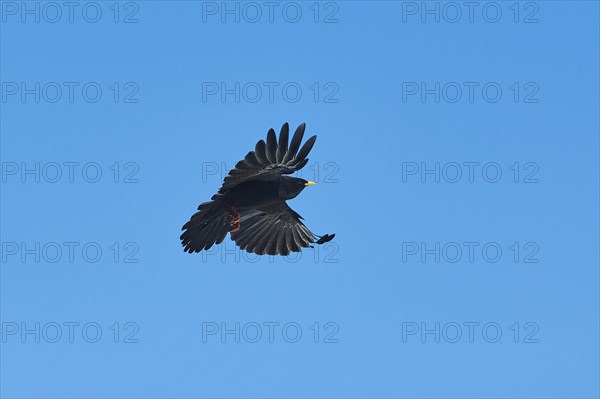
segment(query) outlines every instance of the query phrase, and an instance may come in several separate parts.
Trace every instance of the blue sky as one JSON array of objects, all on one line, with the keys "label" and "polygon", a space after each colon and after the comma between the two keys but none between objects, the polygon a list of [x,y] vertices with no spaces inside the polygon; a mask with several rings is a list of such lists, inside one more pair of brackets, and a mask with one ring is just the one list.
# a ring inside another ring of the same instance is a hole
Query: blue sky
[{"label": "blue sky", "polygon": [[[1,317],[0,396],[13,398],[194,397],[557,397],[590,398],[599,396],[599,257],[598,253],[599,11],[597,2],[475,2],[471,8],[460,2],[236,2],[164,1],[51,3],[2,1],[0,30],[1,130]],[[220,178],[273,127],[278,130],[283,123],[307,123],[307,134],[319,137],[301,177],[319,182],[290,203],[316,234],[337,233],[333,242],[289,259],[241,254],[230,240],[204,254],[184,254],[179,242],[181,224],[220,187]]]}]

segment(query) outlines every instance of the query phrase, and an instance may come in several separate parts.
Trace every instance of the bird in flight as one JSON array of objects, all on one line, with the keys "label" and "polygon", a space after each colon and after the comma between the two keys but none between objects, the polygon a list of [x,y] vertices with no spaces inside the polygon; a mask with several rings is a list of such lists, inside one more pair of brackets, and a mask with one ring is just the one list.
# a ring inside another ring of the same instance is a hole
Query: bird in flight
[{"label": "bird in flight", "polygon": [[316,135],[309,138],[300,149],[306,127],[304,123],[297,128],[288,146],[289,126],[286,122],[282,127],[278,141],[274,129],[268,130],[266,142],[262,140],[229,172],[217,194],[212,196],[211,201],[200,204],[198,210],[182,228],[184,231],[180,238],[185,251],[191,253],[209,249],[215,244],[221,243],[229,232],[232,240],[242,249],[251,253],[275,255],[287,255],[293,252],[300,252],[302,248],[312,247],[312,244],[323,244],[333,239],[335,234],[315,235],[302,222],[302,217],[288,206],[286,201],[295,198],[305,188],[316,183],[304,179],[286,176],[303,168],[308,162],[308,155],[316,140]]}]

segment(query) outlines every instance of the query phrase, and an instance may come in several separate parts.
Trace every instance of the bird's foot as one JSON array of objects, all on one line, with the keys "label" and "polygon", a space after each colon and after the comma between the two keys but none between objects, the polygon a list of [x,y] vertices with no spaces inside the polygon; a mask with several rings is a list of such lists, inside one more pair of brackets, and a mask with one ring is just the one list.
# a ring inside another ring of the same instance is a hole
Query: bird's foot
[{"label": "bird's foot", "polygon": [[240,216],[238,211],[234,206],[230,206],[232,213],[231,211],[231,216],[232,218],[230,222],[230,233],[233,233],[239,231],[240,227]]},{"label": "bird's foot", "polygon": [[317,235],[318,239],[315,243],[320,245],[330,241],[335,237],[335,234],[326,234],[322,236],[318,236]]}]

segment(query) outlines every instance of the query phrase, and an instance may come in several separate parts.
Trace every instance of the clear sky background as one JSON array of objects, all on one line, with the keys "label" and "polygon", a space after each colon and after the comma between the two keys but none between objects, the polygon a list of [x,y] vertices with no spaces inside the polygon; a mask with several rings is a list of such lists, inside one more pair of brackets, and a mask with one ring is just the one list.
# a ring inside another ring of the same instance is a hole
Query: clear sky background
[{"label": "clear sky background", "polygon": [[[80,2],[71,7],[58,3],[1,1],[1,202],[1,396],[13,398],[192,397],[553,397],[590,398],[599,396],[599,197],[599,6],[593,1],[506,2],[464,4],[379,1],[232,3],[188,1]],[[284,124],[307,123],[307,135],[319,134],[303,177],[319,182],[290,203],[316,234],[337,233],[333,242],[290,259],[241,254],[229,239],[205,255],[183,253],[179,240],[181,224],[219,188],[221,177],[274,127]]]}]

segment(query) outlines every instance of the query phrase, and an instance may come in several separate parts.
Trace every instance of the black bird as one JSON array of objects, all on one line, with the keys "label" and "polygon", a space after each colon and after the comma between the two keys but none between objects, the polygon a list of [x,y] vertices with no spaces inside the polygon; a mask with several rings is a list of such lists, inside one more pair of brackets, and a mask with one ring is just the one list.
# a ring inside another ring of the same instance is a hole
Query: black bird
[{"label": "black bird", "polygon": [[256,144],[254,151],[250,151],[226,176],[222,186],[209,202],[205,202],[199,205],[198,210],[182,228],[184,232],[180,237],[185,252],[199,252],[223,241],[229,231],[238,247],[251,253],[275,255],[287,255],[291,252],[300,252],[301,248],[310,247],[312,243],[322,244],[334,238],[335,234],[315,235],[302,223],[302,217],[287,205],[286,200],[293,199],[306,187],[316,183],[302,179],[285,176],[303,168],[308,162],[307,156],[315,143],[316,135],[309,138],[298,152],[306,128],[304,123],[297,128],[288,147],[289,126],[286,122],[281,129],[278,142],[274,129],[270,129],[267,134],[267,141],[261,140]]}]

